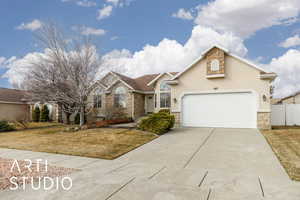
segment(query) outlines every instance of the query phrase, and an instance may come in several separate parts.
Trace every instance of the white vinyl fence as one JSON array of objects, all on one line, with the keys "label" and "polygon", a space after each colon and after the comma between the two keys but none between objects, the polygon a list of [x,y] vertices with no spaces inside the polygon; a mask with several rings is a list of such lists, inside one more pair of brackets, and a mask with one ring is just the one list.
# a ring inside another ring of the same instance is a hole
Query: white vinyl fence
[{"label": "white vinyl fence", "polygon": [[280,105],[272,105],[271,122],[272,125],[275,126],[289,126],[300,125],[300,104],[284,104]]}]

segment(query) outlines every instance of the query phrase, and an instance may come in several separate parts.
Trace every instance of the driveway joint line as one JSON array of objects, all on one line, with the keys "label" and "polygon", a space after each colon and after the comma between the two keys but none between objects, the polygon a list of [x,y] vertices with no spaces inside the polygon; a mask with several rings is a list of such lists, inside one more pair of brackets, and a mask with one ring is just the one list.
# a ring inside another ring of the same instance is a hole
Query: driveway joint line
[{"label": "driveway joint line", "polygon": [[200,150],[207,142],[214,132],[215,128],[212,128],[209,134],[205,139],[200,145],[197,149],[192,155],[186,163],[183,168],[186,168],[196,155]]},{"label": "driveway joint line", "polygon": [[262,183],[260,177],[258,177],[258,179],[261,191],[262,197],[265,197],[265,195]]},{"label": "driveway joint line", "polygon": [[100,161],[98,160],[93,160],[95,161],[91,161],[87,163],[81,165],[76,168],[83,168],[89,165]]},{"label": "driveway joint line", "polygon": [[210,187],[208,195],[206,200],[209,200],[211,195],[212,190],[211,189]]},{"label": "driveway joint line", "polygon": [[149,177],[148,178],[149,180],[153,178],[165,169],[166,167],[165,166],[163,167],[159,170]]},{"label": "driveway joint line", "polygon": [[[63,158],[63,159],[52,162],[54,165],[58,164],[62,162],[67,161],[74,159],[74,157],[70,157],[72,156],[65,158]],[[60,153],[59,155],[61,155]],[[63,154],[63,156],[64,156],[64,155]],[[49,155],[49,157],[50,157],[50,156]]]},{"label": "driveway joint line", "polygon": [[119,188],[108,196],[108,197],[105,198],[105,200],[107,200],[114,196],[115,195],[119,192],[129,184],[133,181],[134,181],[135,177],[133,178]]},{"label": "driveway joint line", "polygon": [[201,186],[203,183],[208,174],[208,170],[204,175],[199,184],[198,187],[202,187]]},{"label": "driveway joint line", "polygon": [[126,163],[126,164],[120,166],[114,169],[107,172],[106,174],[110,174],[118,170],[123,168],[124,167],[128,166],[130,163]]}]

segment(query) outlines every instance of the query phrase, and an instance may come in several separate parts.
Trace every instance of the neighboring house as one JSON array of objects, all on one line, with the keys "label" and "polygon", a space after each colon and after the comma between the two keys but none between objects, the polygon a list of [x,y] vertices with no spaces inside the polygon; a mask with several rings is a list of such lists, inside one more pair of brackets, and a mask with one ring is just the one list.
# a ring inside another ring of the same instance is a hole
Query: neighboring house
[{"label": "neighboring house", "polygon": [[218,46],[214,46],[203,53],[201,57],[183,71],[179,73],[166,73],[146,75],[135,79],[113,72],[109,73],[95,84],[92,90],[89,100],[93,102],[93,106],[97,111],[94,117],[103,119],[110,108],[116,108],[123,109],[129,117],[136,119],[148,113],[156,112],[165,108],[169,109],[176,117],[176,122],[177,126],[197,127],[217,127],[240,128],[254,128],[269,129],[271,126],[270,120],[271,106],[271,82],[276,78],[276,74],[265,71],[254,64],[233,54],[224,48]]},{"label": "neighboring house", "polygon": [[32,118],[32,114],[33,110],[37,107],[39,107],[40,110],[42,110],[42,108],[45,104],[46,105],[49,111],[49,117],[50,121],[57,122],[62,122],[62,116],[60,116],[58,115],[62,113],[59,112],[59,108],[58,105],[54,102],[40,103],[42,102],[34,102],[36,103],[31,103],[30,107],[31,113],[31,117],[29,118]]},{"label": "neighboring house", "polygon": [[300,92],[298,92],[294,94],[281,99],[278,103],[279,104],[300,104]]},{"label": "neighboring house", "polygon": [[1,88],[0,89],[0,120],[12,121],[21,120],[30,120],[30,106],[27,102],[27,95],[26,91],[13,89]]}]

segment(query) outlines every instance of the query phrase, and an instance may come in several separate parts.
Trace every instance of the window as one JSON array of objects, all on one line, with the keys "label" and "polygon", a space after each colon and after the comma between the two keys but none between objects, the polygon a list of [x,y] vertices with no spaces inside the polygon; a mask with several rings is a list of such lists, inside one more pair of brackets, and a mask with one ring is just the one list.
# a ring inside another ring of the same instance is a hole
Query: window
[{"label": "window", "polygon": [[165,81],[161,83],[160,87],[160,91],[163,92],[165,91],[168,92],[172,89],[170,87]]},{"label": "window", "polygon": [[121,108],[125,108],[126,106],[126,91],[124,87],[119,87],[115,90],[114,99],[114,103],[115,107]]},{"label": "window", "polygon": [[102,96],[103,92],[102,89],[97,89],[94,93],[94,98],[93,103],[94,101],[94,108],[101,108],[102,106]]},{"label": "window", "polygon": [[160,108],[169,108],[171,103],[171,88],[166,82],[162,82],[160,86]]},{"label": "window", "polygon": [[211,65],[210,68],[211,66],[211,71],[219,71],[220,69],[220,65],[219,60],[215,59],[211,61]]},{"label": "window", "polygon": [[161,93],[160,96],[160,107],[163,108],[169,108],[170,106],[170,101],[171,97],[170,93]]},{"label": "window", "polygon": [[157,95],[155,93],[154,98],[154,107],[157,108]]}]

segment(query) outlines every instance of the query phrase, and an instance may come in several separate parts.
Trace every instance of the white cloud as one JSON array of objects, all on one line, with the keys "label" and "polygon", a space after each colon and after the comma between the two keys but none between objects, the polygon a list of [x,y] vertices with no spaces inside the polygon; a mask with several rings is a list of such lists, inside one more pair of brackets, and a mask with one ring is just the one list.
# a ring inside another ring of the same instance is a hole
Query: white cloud
[{"label": "white cloud", "polygon": [[1,67],[4,63],[5,63],[6,59],[5,57],[0,57],[0,69]]},{"label": "white cloud", "polygon": [[98,15],[97,19],[100,20],[101,20],[110,16],[112,12],[113,8],[114,7],[110,5],[106,5],[108,6],[105,6],[101,9],[98,10]]},{"label": "white cloud", "polygon": [[92,7],[97,5],[95,2],[86,0],[82,0],[80,2],[79,0],[76,4],[79,6],[86,7]]},{"label": "white cloud", "polygon": [[178,10],[177,13],[172,14],[172,18],[173,17],[186,20],[190,20],[194,19],[194,18],[191,13],[191,12],[186,10],[182,8]]},{"label": "white cloud", "polygon": [[80,28],[78,29],[80,29],[80,33],[83,35],[87,36],[92,35],[97,36],[101,36],[106,34],[106,31],[102,29],[98,29],[90,27],[86,27],[84,26]]},{"label": "white cloud", "polygon": [[248,37],[253,34],[257,31],[266,28],[276,25],[286,24],[290,24],[295,22],[299,14],[300,10],[300,0],[246,0],[242,1],[232,0],[215,0],[205,5],[198,6],[198,15],[195,20],[195,23],[211,27],[218,31],[223,31],[232,32],[237,35],[241,37]]},{"label": "white cloud", "polygon": [[7,68],[8,65],[16,60],[16,58],[17,57],[13,56],[8,59],[4,57],[0,57],[0,69],[2,67],[3,68]]},{"label": "white cloud", "polygon": [[120,0],[106,0],[107,3],[111,3],[116,6],[119,4]]},{"label": "white cloud", "polygon": [[[194,60],[199,57],[202,51],[205,50],[214,44],[218,44],[227,48],[231,51],[242,56],[246,56],[247,50],[243,43],[243,40],[231,34],[226,33],[222,34],[218,33],[212,29],[200,26],[195,26],[188,41],[183,45],[174,40],[172,40],[165,38],[157,45],[147,45],[139,51],[131,52],[125,49],[112,51],[103,56],[103,65],[107,66],[112,70],[121,72],[131,76],[137,76],[152,73],[157,73],[169,71],[178,71],[182,70],[190,64]],[[35,59],[42,54],[38,53],[29,53],[24,58],[16,59],[8,65],[8,70],[5,75],[11,84],[16,85],[21,84],[23,79],[24,71],[28,70],[28,61]]]},{"label": "white cloud", "polygon": [[[45,58],[49,57],[50,54],[51,56],[51,51],[48,49],[46,49],[42,52],[35,52],[29,53],[23,57],[21,58],[12,57],[6,61],[6,66],[7,70],[4,75],[0,76],[0,78],[8,78],[9,83],[14,86],[22,88],[22,84],[26,78],[26,74],[29,72],[33,65],[31,64],[38,62],[41,58]],[[94,59],[98,59],[99,55],[95,46],[92,46],[92,52],[91,57]],[[71,57],[76,56],[78,55],[73,52],[74,51],[69,51],[69,52],[65,54]]]},{"label": "white cloud", "polygon": [[21,30],[28,30],[35,31],[41,28],[43,24],[40,20],[36,19],[35,19],[32,21],[27,23],[23,23],[20,25],[16,27],[16,29]]},{"label": "white cloud", "polygon": [[127,50],[122,50],[120,51],[116,50],[109,53],[105,60],[105,64],[109,66],[113,66],[131,76],[137,76],[152,73],[157,73],[169,71],[180,71],[187,67],[190,63],[201,55],[201,52],[215,44],[221,45],[227,48],[231,51],[241,56],[245,56],[247,52],[247,48],[243,45],[243,40],[231,34],[227,33],[222,34],[218,33],[212,29],[200,26],[195,26],[188,41],[183,45],[174,40],[164,38],[157,46],[150,45],[146,45],[142,50],[132,53]]},{"label": "white cloud", "polygon": [[109,3],[116,7],[121,7],[130,5],[131,2],[135,0],[106,0],[106,3]]},{"label": "white cloud", "polygon": [[67,2],[71,2],[76,3],[76,5],[83,7],[92,7],[97,6],[97,3],[93,1],[85,0],[60,0],[64,3]]},{"label": "white cloud", "polygon": [[8,78],[8,80],[11,85],[17,86],[21,86],[25,78],[24,76],[29,69],[30,65],[31,62],[41,58],[39,57],[44,55],[44,53],[32,52],[34,53],[29,53],[25,56],[23,58],[17,59],[16,57],[12,57],[9,61],[8,60],[5,67],[8,69],[2,77],[4,78]]},{"label": "white cloud", "polygon": [[300,44],[300,38],[298,34],[294,36],[286,39],[286,40],[279,44],[280,47],[288,48],[296,46],[299,46]]},{"label": "white cloud", "polygon": [[109,39],[113,41],[115,40],[118,40],[120,38],[118,36],[114,36]]},{"label": "white cloud", "polygon": [[300,81],[299,77],[300,71],[300,51],[298,50],[292,49],[290,50],[289,50],[283,55],[277,58],[273,58],[270,63],[264,66],[265,68],[269,70],[277,73],[278,77],[274,83],[275,89],[274,97],[284,97],[292,94],[296,92],[300,91]]}]

